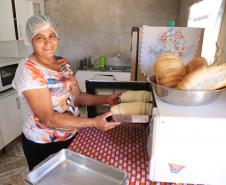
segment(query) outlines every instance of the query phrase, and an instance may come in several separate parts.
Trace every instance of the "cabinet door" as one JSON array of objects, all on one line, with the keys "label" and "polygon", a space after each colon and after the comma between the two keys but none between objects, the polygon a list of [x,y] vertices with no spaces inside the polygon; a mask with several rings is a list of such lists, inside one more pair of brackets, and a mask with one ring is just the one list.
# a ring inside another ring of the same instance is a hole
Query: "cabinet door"
[{"label": "cabinet door", "polygon": [[128,72],[113,72],[115,73],[111,73],[113,74],[115,79],[113,80],[118,81],[130,81],[130,77],[131,75],[130,74],[132,73]]},{"label": "cabinet door", "polygon": [[130,72],[109,72],[103,71],[105,72],[99,71],[79,71],[81,70],[77,71],[76,76],[75,76],[77,80],[79,85],[82,92],[85,92],[86,90],[85,84],[85,80],[101,80],[118,81],[130,81]]},{"label": "cabinet door", "polygon": [[1,0],[0,11],[0,41],[14,40],[16,39],[15,34],[14,21],[13,16],[12,5],[11,0]]},{"label": "cabinet door", "polygon": [[20,135],[22,131],[22,116],[20,108],[20,103],[17,97],[16,93],[10,94],[12,95],[7,96],[0,100],[0,115],[1,113],[0,121],[0,125],[2,137],[3,142],[4,146],[6,145]]},{"label": "cabinet door", "polygon": [[18,34],[19,40],[24,40],[25,36],[26,24],[27,20],[31,15],[32,17],[32,1],[22,0],[15,0],[16,17],[17,23]]},{"label": "cabinet door", "polygon": [[17,23],[18,34],[19,40],[24,40],[25,38],[26,23],[29,17],[33,16],[31,15],[44,14],[44,1],[42,0],[29,0],[31,1],[25,0],[15,0],[16,15]]},{"label": "cabinet door", "polygon": [[90,71],[77,71],[75,76],[80,88],[80,89],[82,92],[86,92],[85,81],[85,80],[89,80],[93,79],[94,75],[94,72]]}]

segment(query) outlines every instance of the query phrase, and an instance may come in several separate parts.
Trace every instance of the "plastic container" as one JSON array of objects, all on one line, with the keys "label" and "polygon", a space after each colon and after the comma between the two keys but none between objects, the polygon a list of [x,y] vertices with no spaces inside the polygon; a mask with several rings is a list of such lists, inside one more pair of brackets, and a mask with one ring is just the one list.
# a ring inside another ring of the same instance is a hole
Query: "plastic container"
[{"label": "plastic container", "polygon": [[103,55],[99,57],[99,68],[101,69],[105,69],[107,66],[107,61],[106,56]]},{"label": "plastic container", "polygon": [[167,27],[174,27],[175,25],[175,24],[174,20],[168,20],[167,25]]}]

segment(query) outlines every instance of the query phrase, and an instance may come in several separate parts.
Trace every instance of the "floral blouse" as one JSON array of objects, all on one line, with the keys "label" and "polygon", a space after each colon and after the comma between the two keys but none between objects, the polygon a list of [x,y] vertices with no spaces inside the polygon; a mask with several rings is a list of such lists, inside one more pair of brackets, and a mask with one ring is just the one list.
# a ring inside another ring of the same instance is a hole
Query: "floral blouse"
[{"label": "floral blouse", "polygon": [[32,59],[31,58],[27,58],[20,63],[17,69],[12,85],[16,90],[19,96],[24,116],[23,132],[27,139],[37,143],[47,143],[67,140],[74,136],[77,130],[68,130],[48,128],[44,124],[40,123],[39,119],[32,111],[26,99],[23,95],[23,91],[31,89],[43,88],[47,87],[50,92],[52,104],[54,111],[62,113],[70,113],[71,115],[78,116],[79,112],[78,107],[74,105],[75,96],[76,92],[76,83],[73,71],[68,61],[62,58],[57,58],[57,62],[60,67],[60,72],[52,70],[41,65]]}]

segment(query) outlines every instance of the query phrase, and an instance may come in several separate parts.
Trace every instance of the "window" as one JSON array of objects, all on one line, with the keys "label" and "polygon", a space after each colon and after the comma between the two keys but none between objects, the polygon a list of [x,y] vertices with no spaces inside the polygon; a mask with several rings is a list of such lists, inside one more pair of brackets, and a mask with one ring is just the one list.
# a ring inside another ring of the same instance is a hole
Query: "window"
[{"label": "window", "polygon": [[200,27],[205,28],[203,42],[202,53],[201,55],[206,58],[209,63],[213,63],[216,50],[216,42],[217,42],[221,24],[225,6],[225,0],[203,0],[197,3],[196,3],[190,7],[188,22],[188,27]]}]

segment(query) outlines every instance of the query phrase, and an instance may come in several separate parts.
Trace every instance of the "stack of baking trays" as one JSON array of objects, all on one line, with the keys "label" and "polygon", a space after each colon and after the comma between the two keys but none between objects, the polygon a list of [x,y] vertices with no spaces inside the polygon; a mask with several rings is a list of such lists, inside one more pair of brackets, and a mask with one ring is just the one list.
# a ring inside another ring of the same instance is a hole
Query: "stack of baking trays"
[{"label": "stack of baking trays", "polygon": [[[26,176],[25,180],[29,183],[35,185],[99,185],[103,184],[106,185],[124,185],[128,184],[129,174],[124,171],[101,162],[90,158],[67,149],[63,149],[57,153],[50,156],[45,160],[38,165]],[[119,92],[125,92],[129,90],[133,91],[137,91],[144,90],[150,92],[152,98],[152,93],[150,87],[150,83],[146,82],[126,82],[104,81],[96,81],[92,80],[90,81],[86,81],[86,88],[88,93],[93,94],[100,94],[104,95]],[[112,108],[107,105],[102,106],[95,106],[87,107],[88,113],[88,117],[93,117],[97,115],[110,110]],[[122,117],[125,123],[133,122],[137,122],[146,123],[148,125],[151,114],[149,115],[130,115],[131,117],[135,116],[136,120],[126,117]],[[116,116],[115,119],[122,119]],[[133,109],[137,109],[134,106]]]}]

